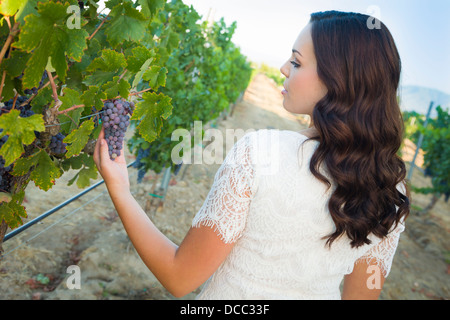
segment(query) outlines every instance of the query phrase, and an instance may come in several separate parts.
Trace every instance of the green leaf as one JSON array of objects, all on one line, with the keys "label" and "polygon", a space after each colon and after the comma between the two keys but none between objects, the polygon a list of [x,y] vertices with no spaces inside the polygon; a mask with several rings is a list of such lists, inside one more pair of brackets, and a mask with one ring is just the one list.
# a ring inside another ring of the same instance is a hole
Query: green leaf
[{"label": "green leaf", "polygon": [[98,69],[102,71],[113,72],[117,72],[121,69],[126,67],[127,63],[125,58],[123,54],[110,49],[103,49],[101,55],[101,56],[93,60],[89,66],[88,65],[87,71],[90,72],[94,71]]},{"label": "green leaf", "polygon": [[3,130],[0,134],[0,138],[6,135],[10,136],[0,150],[0,155],[5,159],[5,166],[8,166],[23,154],[25,150],[23,146],[31,144],[35,139],[34,131],[38,131],[41,132],[45,130],[44,121],[41,115],[36,114],[27,118],[20,118],[20,111],[14,109],[0,117],[0,126]]},{"label": "green leaf", "polygon": [[158,12],[160,10],[164,8],[166,0],[138,0],[138,1],[142,8],[142,13],[146,16],[151,17],[155,16]]},{"label": "green leaf", "polygon": [[77,174],[78,179],[77,180],[77,186],[81,189],[83,189],[91,185],[90,180],[93,179],[93,180],[97,179],[98,175],[98,171],[96,167],[92,157],[89,157],[88,160],[89,160],[88,164],[83,167]]},{"label": "green leaf", "polygon": [[12,77],[19,77],[22,73],[25,68],[27,62],[30,57],[30,54],[23,51],[17,50],[13,50],[8,58],[3,60],[0,68],[0,72],[6,70],[8,74]]},{"label": "green leaf", "polygon": [[80,127],[69,134],[63,141],[63,142],[68,144],[67,148],[66,158],[69,158],[80,153],[86,145],[88,141],[90,135],[94,128],[94,123],[91,119],[82,123]]},{"label": "green leaf", "polygon": [[113,80],[107,83],[102,86],[102,90],[106,93],[107,99],[112,99],[118,96],[120,96],[123,98],[127,99],[129,95],[130,85],[127,80],[121,79],[119,82],[119,77],[117,76],[113,78]]},{"label": "green leaf", "polygon": [[168,28],[169,29],[164,30],[162,37],[161,47],[165,47],[168,51],[169,53],[171,52],[178,47],[180,39],[178,33],[172,31]]},{"label": "green leaf", "polygon": [[140,72],[137,72],[134,80],[132,86],[134,88],[136,88],[140,81],[141,81],[144,74],[148,69],[150,65],[153,60],[153,58],[150,58],[144,63],[139,71]]},{"label": "green leaf", "polygon": [[157,91],[160,86],[165,86],[166,81],[167,69],[163,67],[157,66],[153,66],[145,72],[143,76],[143,80],[149,81],[149,86],[155,91]]},{"label": "green leaf", "polygon": [[147,92],[143,94],[143,101],[138,103],[133,113],[132,120],[140,120],[140,124],[138,125],[138,129],[143,138],[150,143],[156,139],[159,135],[163,124],[162,119],[167,119],[172,113],[171,98],[162,94],[161,94]]},{"label": "green leaf", "polygon": [[81,101],[82,100],[84,105],[86,106],[90,106],[95,107],[97,111],[99,111],[103,108],[103,104],[102,99],[106,99],[106,95],[103,91],[99,91],[99,88],[96,86],[91,86],[85,91],[81,97]]},{"label": "green leaf", "polygon": [[23,201],[25,194],[25,190],[20,192],[12,195],[12,199],[9,203],[5,202],[0,203],[0,221],[4,220],[8,226],[12,229],[14,229],[23,224],[22,218],[26,218],[27,214],[26,209],[21,204]]},{"label": "green leaf", "polygon": [[84,153],[79,156],[64,160],[74,169],[77,170],[81,169],[73,178],[69,180],[68,185],[72,185],[76,181],[78,187],[82,189],[90,185],[90,179],[97,179],[98,173],[95,163],[92,157]]},{"label": "green leaf", "polygon": [[68,159],[64,159],[61,163],[61,166],[65,172],[71,169],[72,168],[73,170],[77,170],[81,169],[84,163],[85,163],[88,156],[87,154],[83,153],[80,154],[80,155],[72,157]]},{"label": "green leaf", "polygon": [[148,22],[145,16],[139,12],[139,11],[132,7],[132,3],[127,2],[116,5],[111,11],[109,15],[113,18],[106,24],[105,33],[110,44],[115,47],[124,41],[139,41],[144,37],[146,30],[146,26]]},{"label": "green leaf", "polygon": [[[71,132],[77,128],[84,108],[77,108],[77,109],[70,111],[66,114],[59,115],[58,118],[61,124],[62,123],[61,127],[61,131],[65,133]],[[62,103],[63,104],[59,107],[59,111],[63,111],[72,107],[76,105],[80,105],[84,104],[81,98],[81,93],[75,90],[66,87],[63,91],[63,96],[59,97]]]},{"label": "green leaf", "polygon": [[101,56],[93,60],[87,68],[87,72],[94,72],[85,78],[84,83],[89,86],[91,85],[100,86],[110,81],[120,72],[126,68],[127,62],[123,54],[110,49],[103,49],[101,55]]},{"label": "green leaf", "polygon": [[37,87],[50,57],[53,66],[61,81],[65,80],[67,69],[67,65],[66,56],[76,61],[80,61],[84,51],[87,47],[86,40],[89,35],[83,28],[79,29],[69,29],[66,24],[68,15],[67,10],[69,3],[62,4],[60,2],[38,2],[38,15],[34,14],[28,15],[19,35],[19,40],[11,45],[14,47],[21,49],[31,54],[24,72],[23,81],[23,87],[28,88]]},{"label": "green leaf", "polygon": [[143,46],[139,46],[132,49],[132,55],[128,56],[127,59],[127,70],[133,73],[135,73],[139,72],[142,68],[143,64],[147,62],[150,59],[155,57],[155,52],[152,50],[150,50]]},{"label": "green leaf", "polygon": [[0,14],[7,16],[11,16],[15,15],[15,22],[19,22],[23,25],[25,17],[29,14],[37,12],[35,8],[39,0],[2,0],[0,3]]},{"label": "green leaf", "polygon": [[54,185],[56,180],[62,175],[61,170],[56,166],[47,153],[44,149],[43,149],[28,158],[21,158],[16,161],[13,171],[13,175],[18,176],[22,176],[31,171],[30,179],[33,180],[36,186],[45,191],[48,191]]},{"label": "green leaf", "polygon": [[32,110],[34,112],[37,114],[42,114],[43,108],[47,105],[52,102],[52,90],[49,86],[39,90],[37,95],[35,96],[31,102]]}]

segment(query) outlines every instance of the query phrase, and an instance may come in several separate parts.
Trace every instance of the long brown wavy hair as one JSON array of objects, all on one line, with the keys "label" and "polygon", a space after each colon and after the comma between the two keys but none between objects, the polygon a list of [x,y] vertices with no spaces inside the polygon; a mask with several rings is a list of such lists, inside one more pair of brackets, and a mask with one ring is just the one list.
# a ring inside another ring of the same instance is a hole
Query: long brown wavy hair
[{"label": "long brown wavy hair", "polygon": [[[368,19],[373,23],[373,18],[367,15],[350,12],[328,11],[311,13],[312,37],[317,63],[318,76],[328,89],[326,96],[317,103],[312,114],[312,122],[320,135],[307,140],[319,140],[320,144],[311,158],[310,169],[314,176],[331,187],[330,181],[319,172],[319,166],[323,161],[336,186],[329,201],[328,207],[336,228],[332,234],[325,237],[329,246],[344,233],[351,239],[351,247],[357,247],[371,243],[367,236],[372,233],[381,238],[386,237],[393,226],[409,215],[409,204],[410,192],[405,180],[406,170],[404,162],[397,154],[403,139],[404,125],[397,99],[401,70],[401,60],[392,36],[386,26],[379,19],[379,28],[375,27],[369,28]],[[397,186],[402,181],[406,195],[397,190]]]}]

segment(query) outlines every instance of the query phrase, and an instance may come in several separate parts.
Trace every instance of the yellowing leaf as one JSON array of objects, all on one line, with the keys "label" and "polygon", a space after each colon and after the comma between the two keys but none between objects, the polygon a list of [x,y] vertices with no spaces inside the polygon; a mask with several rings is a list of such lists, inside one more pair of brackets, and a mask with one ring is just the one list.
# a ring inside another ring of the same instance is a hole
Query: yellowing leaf
[{"label": "yellowing leaf", "polygon": [[21,158],[16,161],[12,174],[16,176],[22,176],[31,171],[30,179],[34,181],[36,186],[45,191],[51,189],[55,182],[61,175],[61,171],[53,162],[45,150],[43,149],[28,158]]},{"label": "yellowing leaf", "polygon": [[79,128],[71,132],[63,141],[63,142],[68,144],[67,148],[66,158],[69,158],[80,153],[86,145],[88,141],[90,135],[94,128],[94,124],[93,120],[89,119],[89,120],[83,122]]},{"label": "yellowing leaf", "polygon": [[37,114],[27,118],[21,118],[19,111],[14,109],[0,117],[0,127],[4,130],[0,133],[0,137],[7,135],[9,136],[6,142],[0,150],[0,154],[5,160],[5,166],[8,166],[21,156],[25,151],[23,146],[31,144],[35,139],[34,131],[38,131],[41,132],[45,130],[44,121],[41,115],[37,115]]},{"label": "yellowing leaf", "polygon": [[8,226],[12,229],[14,229],[23,224],[22,219],[27,217],[27,213],[25,208],[21,204],[23,201],[25,193],[26,192],[22,191],[16,194],[13,194],[12,199],[9,203],[5,202],[0,203],[0,221],[5,221]]}]

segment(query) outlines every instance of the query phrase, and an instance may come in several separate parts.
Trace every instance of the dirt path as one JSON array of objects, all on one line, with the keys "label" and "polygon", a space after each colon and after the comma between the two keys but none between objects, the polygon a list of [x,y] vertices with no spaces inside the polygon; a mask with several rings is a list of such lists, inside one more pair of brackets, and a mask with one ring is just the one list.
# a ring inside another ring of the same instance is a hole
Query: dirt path
[{"label": "dirt path", "polygon": [[[137,255],[128,238],[107,193],[104,184],[20,235],[4,243],[5,254],[0,263],[0,299],[173,299],[148,270]],[[407,224],[407,231],[402,236],[391,273],[385,284],[381,299],[450,299],[450,277],[445,257],[449,252],[449,205],[441,198],[429,216],[419,217],[413,213]],[[219,164],[185,165],[178,175],[173,177],[163,208],[150,207],[152,185],[157,177],[149,172],[141,185],[136,183],[136,169],[130,169],[132,193],[160,230],[176,243],[181,242],[190,226],[193,217],[201,207],[209,191]],[[282,108],[280,90],[265,76],[256,76],[244,96],[242,101],[236,105],[232,116],[217,123],[217,128],[225,134],[225,129],[277,129],[298,131],[307,127],[309,119],[299,116],[294,116]],[[67,186],[67,182],[75,175],[74,171],[65,174],[49,192],[42,192],[31,183],[26,191],[26,207],[31,219],[52,208],[81,191],[75,186]],[[81,272],[81,289],[68,289],[66,282],[70,275],[66,269],[72,265],[78,265]],[[414,194],[412,201],[416,206],[425,207],[430,197]],[[413,179],[413,184],[424,185],[431,183],[416,169]],[[226,150],[213,156],[221,161],[226,154]],[[185,298],[191,299],[195,297],[195,292]],[[134,157],[127,154],[128,160],[132,162]]]}]

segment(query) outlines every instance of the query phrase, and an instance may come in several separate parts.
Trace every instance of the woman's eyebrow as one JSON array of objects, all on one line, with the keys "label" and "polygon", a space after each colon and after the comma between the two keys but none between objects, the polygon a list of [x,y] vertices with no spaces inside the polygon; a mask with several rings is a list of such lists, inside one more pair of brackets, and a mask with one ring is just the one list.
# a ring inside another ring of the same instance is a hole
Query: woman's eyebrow
[{"label": "woman's eyebrow", "polygon": [[292,49],[293,54],[294,53],[298,53],[301,57],[303,57],[299,51],[295,49]]}]

